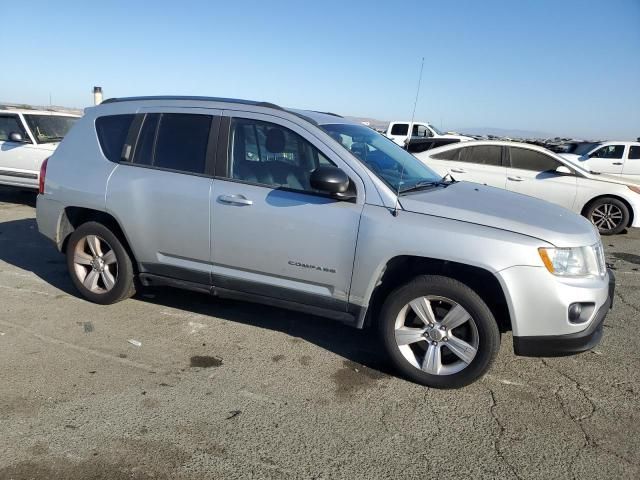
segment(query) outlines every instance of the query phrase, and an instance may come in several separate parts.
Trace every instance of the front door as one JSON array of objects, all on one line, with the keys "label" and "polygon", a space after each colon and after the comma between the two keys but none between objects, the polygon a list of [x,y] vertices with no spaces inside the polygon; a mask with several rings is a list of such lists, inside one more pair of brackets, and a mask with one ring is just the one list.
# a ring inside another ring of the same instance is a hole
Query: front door
[{"label": "front door", "polygon": [[[212,240],[212,280],[214,285],[248,293],[339,311],[346,311],[360,217],[363,208],[364,192],[355,174],[330,150],[305,130],[286,120],[258,114],[247,113],[228,119],[228,152],[225,172],[217,172],[213,187],[211,232]],[[346,172],[358,194],[358,200],[350,202],[336,200],[314,190],[309,183],[310,174],[318,165],[337,165]]]},{"label": "front door", "polygon": [[539,198],[559,205],[569,209],[573,209],[577,191],[577,177],[573,174],[566,174],[555,172],[561,163],[551,156],[535,150],[517,147],[509,147],[510,155],[510,166],[507,170],[507,190]]},{"label": "front door", "polygon": [[625,146],[624,144],[609,144],[601,147],[589,154],[588,167],[591,170],[602,173],[613,174],[621,174],[623,169],[624,162]]},{"label": "front door", "polygon": [[207,109],[165,109],[161,112],[150,109],[139,115],[133,122],[127,143],[132,151],[130,161],[122,161],[110,177],[107,189],[107,209],[115,215],[123,228],[143,272],[209,285],[210,279],[210,195],[213,181],[208,169],[211,163],[212,149],[208,147],[212,132],[217,133],[220,112]]}]

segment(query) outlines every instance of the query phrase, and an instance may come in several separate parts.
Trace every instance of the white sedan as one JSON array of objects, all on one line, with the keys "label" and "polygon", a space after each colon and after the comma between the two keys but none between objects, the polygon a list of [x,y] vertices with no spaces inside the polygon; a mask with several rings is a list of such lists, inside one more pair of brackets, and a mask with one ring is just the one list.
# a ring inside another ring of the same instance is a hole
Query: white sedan
[{"label": "white sedan", "polygon": [[602,235],[618,234],[628,227],[640,227],[640,183],[634,181],[588,171],[581,167],[544,148],[528,144],[504,141],[475,141],[448,145],[416,154],[418,158],[442,175],[449,174],[456,179],[484,184],[543,199],[560,205],[584,216],[594,223]]}]

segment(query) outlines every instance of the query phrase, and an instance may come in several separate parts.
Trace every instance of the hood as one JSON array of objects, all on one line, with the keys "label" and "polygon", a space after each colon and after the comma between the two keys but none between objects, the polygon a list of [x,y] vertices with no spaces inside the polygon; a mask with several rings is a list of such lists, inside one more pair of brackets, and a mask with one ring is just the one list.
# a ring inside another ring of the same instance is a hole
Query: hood
[{"label": "hood", "polygon": [[593,225],[586,219],[566,209],[542,200],[496,188],[468,182],[457,182],[452,185],[414,193],[409,193],[399,198],[402,209],[416,213],[441,217],[492,227],[534,237],[560,247],[586,246],[599,242],[599,235]]},{"label": "hood", "polygon": [[595,180],[622,185],[629,185],[637,187],[640,187],[640,179],[636,176],[614,175],[596,172],[591,172],[591,167],[588,160],[579,160],[579,156],[572,154],[560,154],[560,156],[577,166],[588,172],[581,172],[588,178]]},{"label": "hood", "polygon": [[595,180],[621,185],[627,185],[636,187],[640,187],[640,180],[637,175],[635,176],[613,175],[602,173],[589,173],[588,177]]}]

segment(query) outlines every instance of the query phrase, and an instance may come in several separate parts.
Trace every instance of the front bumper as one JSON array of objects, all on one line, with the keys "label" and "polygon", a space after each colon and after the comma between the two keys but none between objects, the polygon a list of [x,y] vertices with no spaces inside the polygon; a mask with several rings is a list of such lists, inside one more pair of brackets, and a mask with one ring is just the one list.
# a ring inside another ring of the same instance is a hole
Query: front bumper
[{"label": "front bumper", "polygon": [[547,357],[571,355],[589,350],[596,346],[600,341],[603,335],[604,319],[612,307],[615,289],[615,277],[610,269],[608,273],[609,277],[608,296],[607,301],[602,304],[585,330],[574,333],[561,335],[527,336],[513,336],[514,351],[516,355],[534,357]]}]

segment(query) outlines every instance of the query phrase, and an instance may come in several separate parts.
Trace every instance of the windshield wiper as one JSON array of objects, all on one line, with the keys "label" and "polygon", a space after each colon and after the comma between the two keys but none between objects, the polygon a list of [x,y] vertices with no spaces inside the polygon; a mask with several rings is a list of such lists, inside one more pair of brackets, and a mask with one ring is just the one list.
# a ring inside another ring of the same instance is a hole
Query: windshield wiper
[{"label": "windshield wiper", "polygon": [[416,191],[432,187],[444,185],[448,185],[449,184],[441,181],[431,181],[427,182],[419,182],[412,186],[404,189],[399,189],[399,194],[401,194],[409,192]]}]

